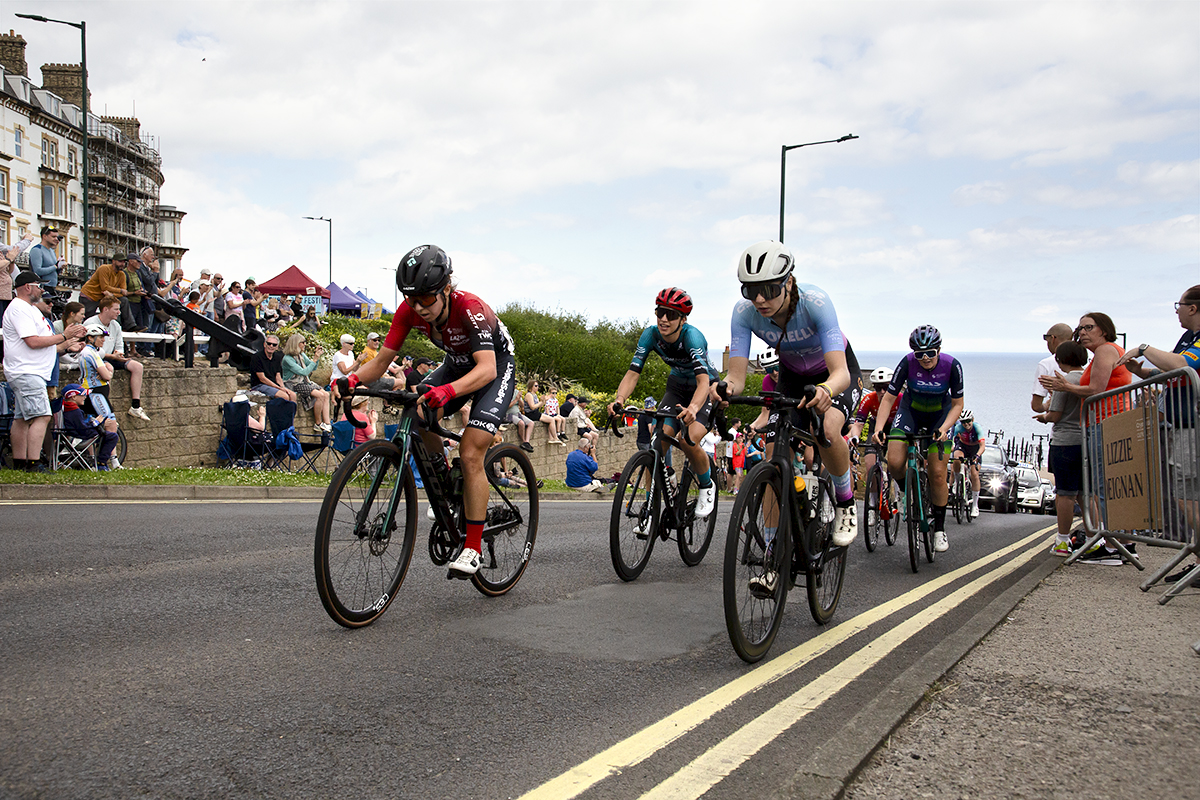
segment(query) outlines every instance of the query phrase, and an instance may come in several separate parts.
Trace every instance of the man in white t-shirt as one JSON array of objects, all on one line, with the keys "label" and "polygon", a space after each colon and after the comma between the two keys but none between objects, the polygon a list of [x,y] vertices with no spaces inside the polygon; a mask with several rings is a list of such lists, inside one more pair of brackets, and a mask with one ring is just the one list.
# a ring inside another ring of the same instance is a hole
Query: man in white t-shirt
[{"label": "man in white t-shirt", "polygon": [[87,329],[77,323],[67,326],[62,334],[57,334],[40,310],[33,306],[41,300],[43,290],[34,271],[23,271],[13,280],[14,296],[5,312],[3,323],[4,352],[3,363],[5,378],[14,394],[15,405],[10,434],[15,470],[32,471],[39,460],[51,414],[47,387],[59,354],[81,338]]},{"label": "man in white t-shirt", "polygon": [[1043,376],[1053,376],[1057,371],[1055,353],[1059,345],[1072,340],[1073,331],[1071,327],[1064,323],[1056,323],[1042,336],[1051,355],[1039,362],[1035,371],[1035,378],[1031,403],[1031,410],[1036,413],[1043,413],[1049,410],[1050,392],[1043,387],[1038,379]]},{"label": "man in white t-shirt", "polygon": [[108,330],[102,349],[104,360],[116,370],[128,372],[130,377],[131,406],[127,413],[148,423],[150,419],[141,406],[141,392],[144,368],[139,361],[125,356],[123,336],[119,322],[120,308],[116,298],[107,295],[100,302],[96,314],[84,321],[84,325],[99,324]]}]

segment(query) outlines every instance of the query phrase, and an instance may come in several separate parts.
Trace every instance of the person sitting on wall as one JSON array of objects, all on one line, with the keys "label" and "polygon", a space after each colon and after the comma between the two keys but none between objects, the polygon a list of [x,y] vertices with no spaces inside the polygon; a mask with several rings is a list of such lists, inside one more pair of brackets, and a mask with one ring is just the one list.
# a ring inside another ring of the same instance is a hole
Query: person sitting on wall
[{"label": "person sitting on wall", "polygon": [[279,337],[275,334],[268,334],[264,341],[264,349],[257,352],[252,358],[250,363],[251,381],[252,385],[251,390],[272,397],[279,397],[293,402],[297,400],[297,394],[283,385],[282,370],[283,355],[279,348]]},{"label": "person sitting on wall", "polygon": [[598,468],[598,463],[593,456],[594,446],[590,438],[584,437],[579,440],[577,447],[566,457],[566,486],[581,492],[597,492],[604,491],[604,484],[594,476]]}]

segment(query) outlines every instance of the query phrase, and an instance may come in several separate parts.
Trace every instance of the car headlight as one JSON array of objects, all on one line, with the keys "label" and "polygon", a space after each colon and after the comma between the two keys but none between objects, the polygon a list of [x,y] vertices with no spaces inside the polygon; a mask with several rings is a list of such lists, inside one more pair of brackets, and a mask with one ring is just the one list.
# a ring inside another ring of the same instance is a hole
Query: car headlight
[{"label": "car headlight", "polygon": [[989,489],[994,493],[999,491],[1003,486],[1003,482],[1000,478],[996,477],[989,478],[988,485]]}]

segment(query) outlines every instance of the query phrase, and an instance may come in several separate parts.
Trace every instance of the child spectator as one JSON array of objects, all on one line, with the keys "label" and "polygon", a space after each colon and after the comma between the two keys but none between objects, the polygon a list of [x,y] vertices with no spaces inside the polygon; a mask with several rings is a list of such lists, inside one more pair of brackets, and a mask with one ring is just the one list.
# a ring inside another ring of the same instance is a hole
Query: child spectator
[{"label": "child spectator", "polygon": [[356,446],[366,443],[375,436],[375,427],[378,417],[378,412],[373,409],[367,411],[362,408],[369,398],[365,396],[359,396],[354,398],[352,402],[351,415],[356,419],[367,424],[364,428],[355,427],[354,442]]},{"label": "child spectator", "polygon": [[[117,421],[103,395],[89,396],[83,387],[77,384],[70,384],[65,387],[63,396],[62,419],[64,428],[77,438],[87,440],[98,436],[103,438],[97,457],[97,471],[106,472],[120,466],[113,453],[119,442]],[[88,418],[81,406],[86,406],[95,413],[94,417]]]}]

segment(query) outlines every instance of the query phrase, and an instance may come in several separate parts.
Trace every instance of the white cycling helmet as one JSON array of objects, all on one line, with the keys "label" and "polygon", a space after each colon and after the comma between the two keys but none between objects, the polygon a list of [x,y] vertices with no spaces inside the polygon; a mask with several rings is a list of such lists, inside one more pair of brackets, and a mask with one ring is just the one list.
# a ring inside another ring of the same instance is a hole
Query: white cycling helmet
[{"label": "white cycling helmet", "polygon": [[964,424],[964,425],[972,423],[974,419],[972,411],[967,409],[963,409],[959,417],[959,422]]},{"label": "white cycling helmet", "polygon": [[765,370],[776,368],[779,366],[779,358],[778,354],[775,350],[767,349],[759,359],[759,365]]},{"label": "white cycling helmet", "polygon": [[743,283],[778,282],[791,274],[794,266],[794,259],[790,250],[781,243],[769,240],[765,240],[752,245],[743,252],[738,262],[738,280]]},{"label": "white cycling helmet", "polygon": [[891,368],[884,367],[874,369],[870,374],[869,379],[872,384],[889,384],[893,378],[894,372]]}]

